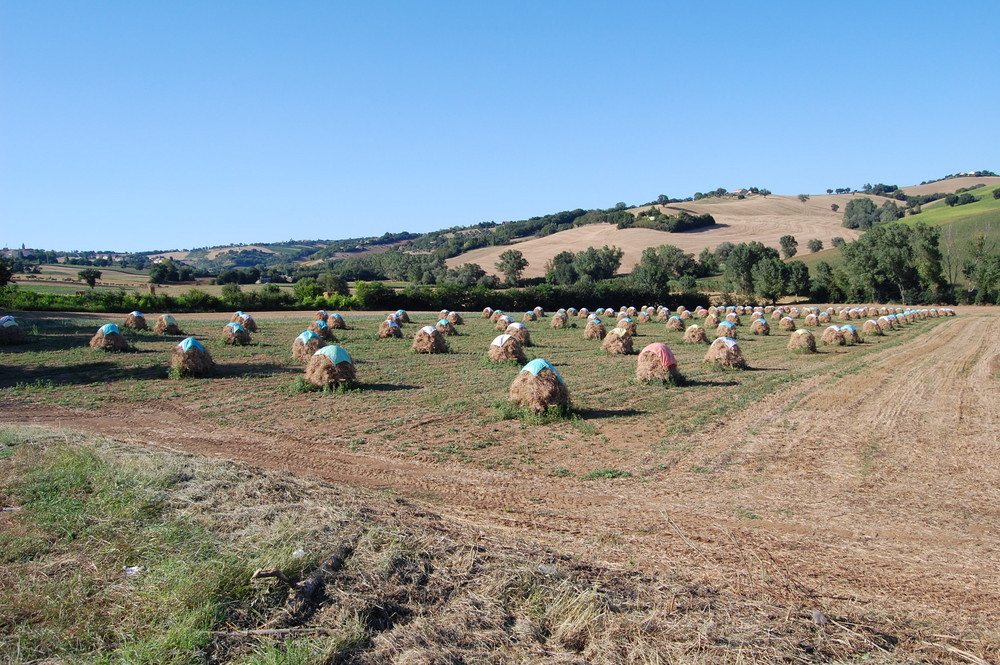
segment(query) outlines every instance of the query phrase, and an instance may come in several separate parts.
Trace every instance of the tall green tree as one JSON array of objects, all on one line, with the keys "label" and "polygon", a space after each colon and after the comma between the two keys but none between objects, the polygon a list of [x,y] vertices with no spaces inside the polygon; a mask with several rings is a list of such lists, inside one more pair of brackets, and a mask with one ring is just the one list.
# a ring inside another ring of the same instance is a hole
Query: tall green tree
[{"label": "tall green tree", "polygon": [[564,251],[557,254],[550,259],[546,266],[546,281],[551,284],[560,285],[570,285],[576,282],[578,278],[578,274],[574,266],[575,256],[572,252]]},{"label": "tall green tree", "polygon": [[92,268],[88,268],[78,272],[78,279],[85,282],[91,289],[95,288],[97,280],[102,279],[102,272]]},{"label": "tall green tree", "polygon": [[779,243],[785,258],[787,259],[793,257],[797,252],[798,243],[795,237],[791,235],[785,235],[780,238]]},{"label": "tall green tree", "polygon": [[741,243],[735,246],[728,256],[723,274],[723,282],[727,290],[733,293],[750,296],[756,295],[752,270],[755,265],[770,258],[780,261],[777,250],[766,246],[759,242],[754,241],[749,243]]},{"label": "tall green tree", "polygon": [[509,249],[500,254],[499,259],[495,264],[496,269],[503,274],[505,279],[505,283],[509,286],[517,286],[524,269],[529,265],[528,261],[524,258],[521,251],[513,249]]},{"label": "tall green tree", "polygon": [[678,247],[670,245],[663,245],[658,247],[650,247],[645,249],[638,264],[631,274],[631,278],[636,287],[657,294],[665,294],[669,292],[668,283],[675,278],[680,278],[686,275],[692,276],[697,269],[697,264],[692,253],[686,253]]},{"label": "tall green tree", "polygon": [[804,262],[800,261],[791,261],[786,264],[786,292],[798,297],[810,293],[811,283],[808,268]]},{"label": "tall green tree", "polygon": [[769,256],[754,264],[751,269],[751,274],[753,282],[753,295],[766,302],[773,303],[786,294],[786,268],[784,263],[778,258],[774,256]]},{"label": "tall green tree", "polygon": [[6,286],[12,279],[13,272],[10,266],[6,260],[0,257],[0,287]]},{"label": "tall green tree", "polygon": [[880,302],[894,301],[909,304],[920,302],[932,302],[943,298],[946,288],[938,245],[939,237],[937,229],[921,224],[910,226],[898,222],[877,225],[856,241],[845,245],[842,249],[854,292],[859,298]]},{"label": "tall green tree", "polygon": [[872,227],[880,219],[878,209],[872,199],[864,197],[850,200],[846,205],[842,225],[847,228],[864,230]]}]

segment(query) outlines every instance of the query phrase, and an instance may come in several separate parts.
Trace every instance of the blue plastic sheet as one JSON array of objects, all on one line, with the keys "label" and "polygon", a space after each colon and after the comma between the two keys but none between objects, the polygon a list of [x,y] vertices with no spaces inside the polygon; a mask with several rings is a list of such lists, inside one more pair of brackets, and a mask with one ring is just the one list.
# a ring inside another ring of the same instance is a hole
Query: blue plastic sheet
[{"label": "blue plastic sheet", "polygon": [[112,323],[104,325],[100,327],[98,332],[107,335],[113,333],[119,333],[119,329],[117,325]]},{"label": "blue plastic sheet", "polygon": [[192,337],[188,337],[180,342],[177,346],[185,352],[189,351],[193,349],[204,352],[204,348],[199,341]]},{"label": "blue plastic sheet", "polygon": [[328,358],[333,365],[343,362],[354,364],[350,356],[346,350],[339,346],[333,345],[329,345],[317,351],[314,355],[322,355]]},{"label": "blue plastic sheet", "polygon": [[537,376],[540,371],[544,369],[551,370],[556,376],[561,383],[565,383],[556,369],[546,360],[539,358],[531,361],[522,368],[521,372],[529,372]]}]

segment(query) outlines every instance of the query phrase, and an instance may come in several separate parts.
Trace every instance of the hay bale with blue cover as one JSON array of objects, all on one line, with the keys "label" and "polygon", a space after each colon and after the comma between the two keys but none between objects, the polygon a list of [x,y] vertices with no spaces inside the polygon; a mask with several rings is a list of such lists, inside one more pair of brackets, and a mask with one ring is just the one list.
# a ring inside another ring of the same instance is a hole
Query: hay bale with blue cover
[{"label": "hay bale with blue cover", "polygon": [[630,317],[625,317],[617,322],[616,328],[620,328],[625,330],[631,336],[635,336],[637,332],[637,325],[635,321]]},{"label": "hay bale with blue cover", "polygon": [[415,352],[428,354],[445,353],[449,351],[447,343],[443,334],[433,326],[424,326],[418,329],[413,338],[412,348]]},{"label": "hay bale with blue cover", "polygon": [[138,330],[147,330],[148,326],[147,322],[143,314],[140,311],[136,310],[129,313],[126,317],[123,327]]},{"label": "hay bale with blue cover", "polygon": [[522,318],[523,322],[533,322],[537,321],[537,315],[532,311],[526,311]]},{"label": "hay bale with blue cover", "polygon": [[835,325],[832,325],[825,329],[822,335],[822,341],[827,345],[837,345],[842,346],[846,344],[845,338],[839,327]]},{"label": "hay bale with blue cover", "polygon": [[199,341],[192,337],[188,337],[180,342],[173,350],[170,362],[171,368],[182,376],[190,376],[199,377],[207,375],[215,369],[215,364],[210,354]]},{"label": "hay bale with blue cover", "polygon": [[114,352],[126,351],[130,349],[128,343],[121,334],[117,325],[111,323],[101,326],[92,338],[89,343],[90,348]]},{"label": "hay bale with blue cover", "polygon": [[550,409],[568,409],[570,402],[569,392],[562,378],[554,367],[543,359],[535,359],[524,366],[512,383],[509,392],[509,400],[516,405],[536,413],[543,413]]},{"label": "hay bale with blue cover", "polygon": [[564,313],[557,313],[552,316],[550,323],[550,328],[557,329],[565,327],[567,322],[567,318]]},{"label": "hay bale with blue cover", "polygon": [[708,350],[704,359],[705,363],[712,363],[725,368],[734,369],[746,369],[747,365],[737,341],[730,337],[718,337],[711,345]]},{"label": "hay bale with blue cover", "polygon": [[862,342],[862,340],[855,326],[851,324],[848,324],[840,327],[840,330],[844,338],[845,344],[850,345],[858,344]]},{"label": "hay bale with blue cover", "polygon": [[457,330],[453,324],[445,318],[443,318],[438,320],[435,326],[441,333],[447,336],[455,335],[457,334]]},{"label": "hay bale with blue cover", "polygon": [[683,331],[685,328],[683,320],[677,315],[673,315],[668,318],[666,325],[667,330],[674,331]]},{"label": "hay bale with blue cover", "polygon": [[306,330],[294,339],[292,347],[292,354],[295,359],[301,362],[306,362],[321,348],[325,345],[324,340],[313,331]]},{"label": "hay bale with blue cover", "polygon": [[727,320],[719,323],[716,329],[716,337],[729,337],[736,338],[736,331],[735,324]]},{"label": "hay bale with blue cover", "polygon": [[249,332],[240,323],[234,322],[230,322],[225,325],[223,330],[224,340],[227,345],[236,345],[243,346],[248,344],[252,341]]},{"label": "hay bale with blue cover", "polygon": [[675,357],[667,345],[663,343],[650,343],[639,354],[636,372],[636,380],[640,382],[656,382],[676,385],[682,382],[683,378],[678,369]]},{"label": "hay bale with blue cover", "polygon": [[309,360],[305,372],[305,380],[318,387],[335,386],[342,383],[355,381],[356,377],[352,359],[346,350],[336,345],[328,345],[316,351]]},{"label": "hay bale with blue cover", "polygon": [[516,361],[519,365],[526,362],[526,357],[523,350],[523,347],[517,338],[508,334],[504,334],[496,337],[492,340],[488,352],[488,357],[490,361],[499,363]]},{"label": "hay bale with blue cover", "polygon": [[[338,313],[332,313],[328,315],[327,324],[331,329],[347,329],[346,323],[343,317]],[[402,321],[408,321],[408,318],[404,319],[401,314],[400,319]]]},{"label": "hay bale with blue cover", "polygon": [[394,313],[398,316],[400,323],[410,323],[411,321],[406,310],[399,309]]},{"label": "hay bale with blue cover", "polygon": [[751,324],[750,329],[751,333],[757,335],[768,336],[770,333],[770,328],[768,322],[762,318],[756,318]]},{"label": "hay bale with blue cover", "polygon": [[249,332],[253,333],[258,331],[258,327],[252,315],[241,311],[235,312],[231,318],[231,322],[239,323],[241,325]]},{"label": "hay bale with blue cover", "polygon": [[333,334],[327,321],[317,319],[310,324],[307,329],[315,334],[325,341],[329,341],[333,340]]},{"label": "hay bale with blue cover", "polygon": [[504,332],[518,339],[522,346],[531,346],[531,340],[528,328],[523,323],[515,322],[508,325]]},{"label": "hay bale with blue cover", "polygon": [[14,317],[9,315],[0,317],[0,344],[7,345],[20,343],[24,341],[24,334]]},{"label": "hay bale with blue cover", "polygon": [[603,340],[606,335],[606,330],[600,319],[595,317],[588,320],[588,322],[584,330],[583,337],[585,339],[590,339]]},{"label": "hay bale with blue cover", "polygon": [[378,337],[382,339],[393,338],[403,338],[402,330],[398,322],[393,319],[387,319],[380,324],[378,332]]},{"label": "hay bale with blue cover", "polygon": [[183,332],[172,315],[168,314],[162,314],[157,319],[152,329],[156,333],[175,335],[183,335]]}]

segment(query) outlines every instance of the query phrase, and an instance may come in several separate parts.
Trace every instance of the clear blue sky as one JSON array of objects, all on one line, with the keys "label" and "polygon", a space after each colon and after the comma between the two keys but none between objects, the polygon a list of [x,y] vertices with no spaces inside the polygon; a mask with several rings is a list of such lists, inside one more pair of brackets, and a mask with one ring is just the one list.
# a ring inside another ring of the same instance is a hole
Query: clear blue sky
[{"label": "clear blue sky", "polygon": [[0,246],[134,251],[295,239],[342,238],[529,217],[561,210],[642,203],[662,193],[677,198],[720,187],[757,186],[792,195],[875,182],[905,185],[959,171],[1000,168],[1000,69],[996,67],[1000,5],[995,0],[954,4],[919,2],[527,2],[368,2],[22,1],[0,2]]}]

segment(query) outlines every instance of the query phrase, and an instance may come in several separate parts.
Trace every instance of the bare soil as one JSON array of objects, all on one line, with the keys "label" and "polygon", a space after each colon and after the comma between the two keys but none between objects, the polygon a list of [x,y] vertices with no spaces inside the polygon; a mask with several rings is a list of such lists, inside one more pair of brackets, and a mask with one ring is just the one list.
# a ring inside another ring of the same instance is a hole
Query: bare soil
[{"label": "bare soil", "polygon": [[[747,596],[805,591],[830,603],[847,602],[948,633],[941,636],[973,653],[996,656],[1000,637],[995,621],[1000,601],[1000,470],[1000,321],[994,309],[962,308],[958,317],[944,321],[906,343],[874,352],[858,372],[833,363],[719,421],[704,422],[692,436],[698,445],[677,448],[663,468],[640,479],[584,481],[578,477],[555,477],[541,470],[558,466],[567,453],[554,446],[540,447],[538,471],[493,469],[452,460],[432,465],[377,448],[356,451],[318,435],[301,421],[271,423],[273,435],[235,425],[223,426],[183,399],[165,400],[153,406],[107,403],[98,410],[78,410],[17,400],[0,401],[0,422],[49,426],[102,434],[126,442],[221,459],[369,488],[390,488],[479,533],[513,536],[612,568],[688,575]],[[649,447],[633,445],[644,431],[619,425],[597,427],[608,448],[640,461]],[[456,425],[455,441],[483,434],[463,432],[460,418],[451,423],[418,422],[399,434],[419,443],[425,437],[441,444],[445,424]],[[527,426],[512,433],[526,442],[546,434],[547,428]],[[627,390],[613,397],[628,406]],[[783,371],[776,365],[755,371]]]}]

